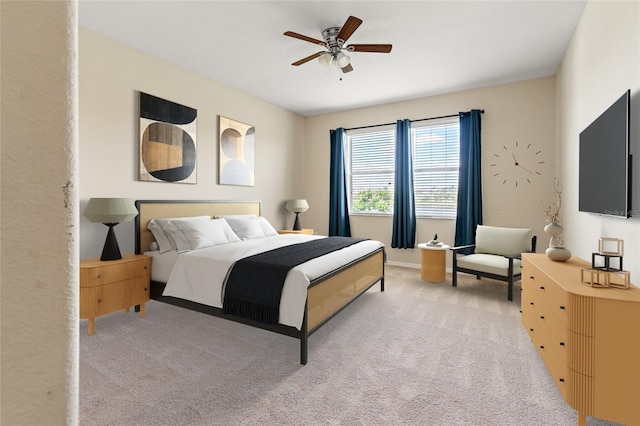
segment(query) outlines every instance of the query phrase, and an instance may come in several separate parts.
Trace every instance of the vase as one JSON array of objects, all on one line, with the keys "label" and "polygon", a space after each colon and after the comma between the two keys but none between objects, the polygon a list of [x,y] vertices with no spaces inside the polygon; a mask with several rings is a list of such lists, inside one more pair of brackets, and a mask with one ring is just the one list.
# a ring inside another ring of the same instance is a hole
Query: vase
[{"label": "vase", "polygon": [[564,230],[563,226],[557,221],[552,221],[544,227],[544,231],[551,236],[549,246],[545,253],[552,260],[562,262],[567,261],[571,256],[571,252],[564,247],[564,241],[562,237]]}]

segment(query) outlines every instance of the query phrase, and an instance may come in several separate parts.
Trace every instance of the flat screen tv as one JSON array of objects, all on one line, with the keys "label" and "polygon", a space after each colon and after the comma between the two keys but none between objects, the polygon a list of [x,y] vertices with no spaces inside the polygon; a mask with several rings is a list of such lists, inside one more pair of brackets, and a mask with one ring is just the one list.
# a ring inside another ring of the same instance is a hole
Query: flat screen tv
[{"label": "flat screen tv", "polygon": [[630,91],[628,91],[621,97],[585,129],[580,133],[579,140],[579,211],[622,217],[629,217],[631,198],[631,185],[630,128]]}]

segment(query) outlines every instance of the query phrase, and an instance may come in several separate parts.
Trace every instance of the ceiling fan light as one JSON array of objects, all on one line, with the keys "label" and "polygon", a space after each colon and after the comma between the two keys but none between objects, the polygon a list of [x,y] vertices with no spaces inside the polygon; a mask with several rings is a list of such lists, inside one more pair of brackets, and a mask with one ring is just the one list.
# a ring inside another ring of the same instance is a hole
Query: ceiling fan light
[{"label": "ceiling fan light", "polygon": [[318,62],[323,66],[327,68],[331,65],[330,64],[331,57],[330,53],[327,52],[318,57]]},{"label": "ceiling fan light", "polygon": [[340,51],[336,57],[337,63],[338,64],[340,68],[342,68],[346,66],[350,63],[350,57],[341,52]]}]

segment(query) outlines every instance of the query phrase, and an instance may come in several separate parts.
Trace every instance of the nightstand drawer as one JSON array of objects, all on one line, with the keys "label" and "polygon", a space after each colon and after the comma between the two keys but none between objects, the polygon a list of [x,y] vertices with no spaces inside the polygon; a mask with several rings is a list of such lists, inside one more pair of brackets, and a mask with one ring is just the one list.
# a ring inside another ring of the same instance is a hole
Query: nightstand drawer
[{"label": "nightstand drawer", "polygon": [[80,314],[80,318],[87,319],[124,309],[126,309],[125,302],[125,297],[128,281],[121,281],[119,282],[111,283],[100,286],[85,288],[81,288],[80,293],[81,304]]},{"label": "nightstand drawer", "polygon": [[81,261],[80,276],[80,287],[92,287],[141,276],[150,275],[151,258],[145,257],[135,259],[128,261],[109,261],[101,262],[100,266],[95,266],[89,261]]}]

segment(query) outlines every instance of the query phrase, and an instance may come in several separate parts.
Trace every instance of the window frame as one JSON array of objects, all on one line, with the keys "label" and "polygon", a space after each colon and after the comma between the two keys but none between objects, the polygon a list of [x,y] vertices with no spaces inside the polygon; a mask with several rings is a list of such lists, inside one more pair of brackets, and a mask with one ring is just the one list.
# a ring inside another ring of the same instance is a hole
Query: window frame
[{"label": "window frame", "polygon": [[[395,161],[395,149],[396,123],[393,124],[349,130],[345,131],[345,163],[347,187],[347,195],[349,214],[353,216],[379,216],[384,217],[393,216],[394,189]],[[354,172],[353,145],[352,137],[364,134],[377,134],[380,133],[390,133],[392,141],[387,160],[391,162],[391,167],[386,169],[392,175],[389,184],[391,200],[389,212],[373,211],[355,211],[354,206],[354,176],[378,175],[380,173],[368,172]],[[424,167],[416,163],[416,134],[420,129],[455,125],[457,136],[455,168],[450,165],[438,168],[449,173],[455,173],[455,187],[453,192],[457,195],[453,203],[457,204],[458,179],[460,163],[459,158],[460,147],[459,130],[459,117],[456,116],[413,122],[411,128],[413,169],[414,173],[414,194],[416,198],[416,217],[426,219],[456,219],[456,209],[454,204],[453,212],[449,208],[449,214],[430,214],[419,208],[419,201],[416,192],[419,182],[416,182],[416,177]]]}]

